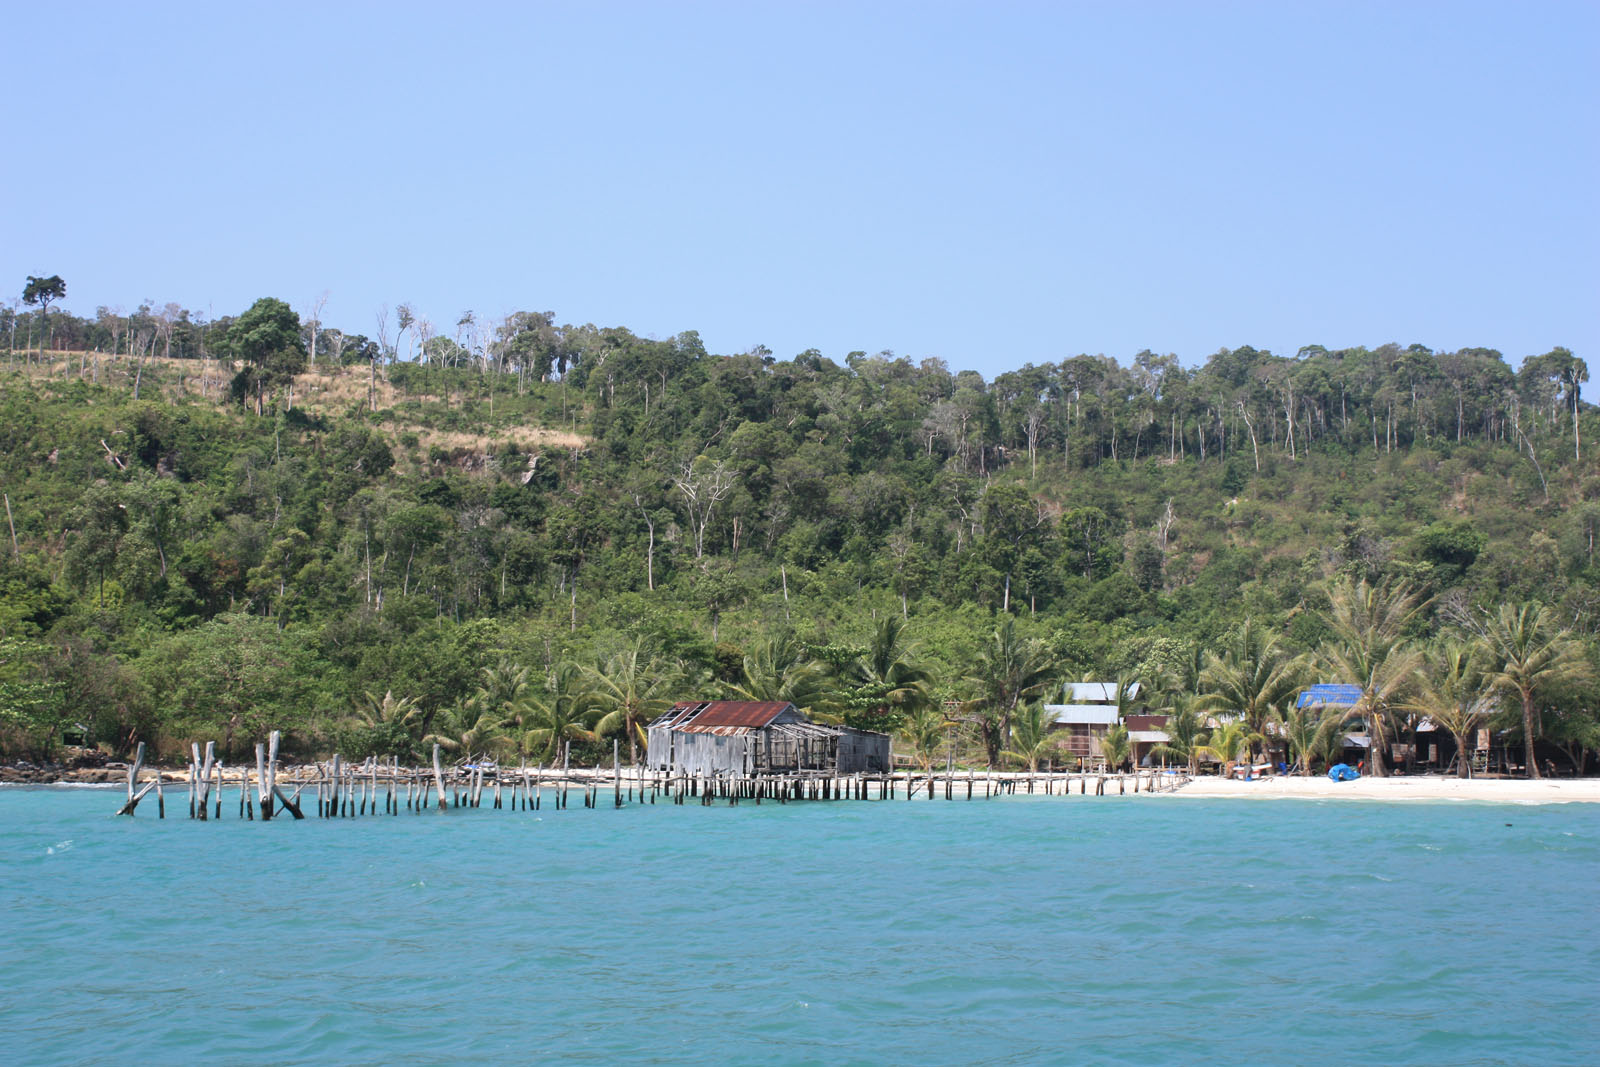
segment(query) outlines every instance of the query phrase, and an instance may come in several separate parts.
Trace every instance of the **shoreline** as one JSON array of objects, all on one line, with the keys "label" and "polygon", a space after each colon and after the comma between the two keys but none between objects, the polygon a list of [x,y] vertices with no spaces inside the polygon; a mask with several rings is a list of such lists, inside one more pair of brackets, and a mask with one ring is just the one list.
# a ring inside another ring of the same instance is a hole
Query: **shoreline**
[{"label": "shoreline", "polygon": [[1246,781],[1212,777],[1196,778],[1173,792],[1152,794],[1158,796],[1240,799],[1343,799],[1393,802],[1446,800],[1514,804],[1600,803],[1600,778],[1562,779],[1463,779],[1442,776],[1364,777],[1350,782],[1336,782],[1324,776],[1275,776]]},{"label": "shoreline", "polygon": [[[1202,775],[1170,789],[1133,791],[1133,776],[1086,774],[1029,775],[1026,771],[970,772],[977,783],[985,779],[1016,784],[1013,796],[1038,795],[1033,788],[1024,793],[1024,785],[1031,777],[1041,792],[1047,778],[1055,784],[1056,797],[1069,788],[1071,797],[1094,792],[1095,783],[1104,779],[1104,796],[1258,800],[1290,799],[1375,801],[1379,802],[1450,801],[1523,805],[1536,804],[1600,803],[1600,777],[1547,779],[1461,778],[1429,775],[1362,778],[1340,783],[1323,776],[1268,776],[1248,781]],[[26,771],[0,767],[0,787],[98,787],[110,790],[126,789],[126,768],[31,768]],[[573,768],[570,777],[573,783],[612,782],[611,768]],[[185,789],[189,780],[185,772],[164,768],[159,772],[168,789]],[[238,788],[243,768],[227,768],[223,773],[224,788]],[[908,783],[920,783],[923,775],[901,771],[895,777]],[[141,784],[153,781],[157,773],[148,766],[140,774]],[[290,773],[282,780],[293,783],[293,768],[283,768]],[[966,782],[966,772],[956,771],[958,782]],[[628,768],[623,769],[623,780],[634,779]],[[544,784],[554,786],[555,777],[548,777]]]}]

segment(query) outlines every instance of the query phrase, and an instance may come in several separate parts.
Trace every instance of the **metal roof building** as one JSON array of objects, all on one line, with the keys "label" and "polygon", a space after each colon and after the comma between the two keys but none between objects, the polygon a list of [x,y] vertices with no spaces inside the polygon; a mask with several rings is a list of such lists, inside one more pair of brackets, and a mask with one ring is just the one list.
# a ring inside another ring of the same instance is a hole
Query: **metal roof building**
[{"label": "metal roof building", "polygon": [[749,776],[768,774],[832,774],[878,773],[891,769],[890,738],[884,734],[810,722],[791,702],[712,701],[678,703],[650,724],[647,730],[647,758],[650,768],[677,773]]}]

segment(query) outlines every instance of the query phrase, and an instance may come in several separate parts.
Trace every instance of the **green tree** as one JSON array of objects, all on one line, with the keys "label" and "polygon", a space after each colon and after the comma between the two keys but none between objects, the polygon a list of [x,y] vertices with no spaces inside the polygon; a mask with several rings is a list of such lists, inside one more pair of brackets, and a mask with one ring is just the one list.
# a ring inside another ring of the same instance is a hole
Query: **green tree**
[{"label": "green tree", "polygon": [[105,607],[105,580],[117,561],[122,539],[128,524],[127,510],[122,502],[119,488],[98,479],[84,491],[68,519],[70,536],[66,554],[67,572],[74,581],[84,583],[94,580],[98,605]]},{"label": "green tree", "polygon": [[969,720],[977,728],[985,748],[989,767],[997,768],[1001,752],[1010,742],[1013,716],[1021,703],[1041,695],[1058,677],[1048,651],[1042,641],[1025,638],[1018,633],[1015,620],[1008,616],[996,630],[974,664],[974,670],[967,680],[976,690],[977,698],[969,703]]},{"label": "green tree", "polygon": [[225,341],[226,348],[233,357],[244,361],[246,366],[234,379],[235,396],[243,400],[254,394],[257,416],[263,414],[265,391],[292,383],[294,376],[305,371],[306,354],[298,316],[287,303],[275,298],[265,297],[258,300],[229,326]]},{"label": "green tree", "polygon": [[913,756],[918,762],[924,773],[930,772],[941,747],[947,744],[951,723],[936,705],[925,705],[910,713],[901,726],[900,735],[911,744]]},{"label": "green tree", "polygon": [[1131,761],[1132,749],[1128,728],[1123,724],[1117,723],[1109,728],[1106,734],[1100,741],[1101,754],[1109,770],[1120,770]]},{"label": "green tree", "polygon": [[9,754],[21,752],[31,755],[48,756],[59,743],[61,728],[67,718],[64,688],[58,680],[51,678],[46,665],[54,650],[48,644],[34,639],[0,636],[0,753]]},{"label": "green tree", "polygon": [[1192,775],[1198,775],[1198,764],[1206,739],[1205,717],[1200,708],[1199,698],[1189,694],[1175,694],[1166,709],[1167,721],[1163,729],[1169,740],[1154,746],[1151,751],[1156,759],[1184,764]]},{"label": "green tree", "polygon": [[1447,640],[1429,651],[1421,677],[1421,682],[1409,707],[1450,731],[1455,741],[1458,777],[1471,778],[1471,752],[1475,749],[1475,734],[1499,708],[1494,682],[1484,672],[1479,661],[1486,648],[1481,643],[1477,645]]},{"label": "green tree", "polygon": [[66,293],[66,284],[58,274],[47,277],[28,276],[22,295],[23,302],[30,306],[38,306],[41,310],[40,350],[42,355],[45,338],[48,331],[48,313],[50,304],[65,297]]},{"label": "green tree", "polygon": [[437,744],[445,750],[456,753],[469,762],[497,755],[507,742],[505,728],[508,722],[504,715],[482,701],[470,699],[456,707],[448,710],[435,722],[435,729],[423,738],[424,744]]},{"label": "green tree", "polygon": [[1368,726],[1372,748],[1369,772],[1381,778],[1387,774],[1386,763],[1391,721],[1414,680],[1422,656],[1405,637],[1403,632],[1422,610],[1423,600],[1408,583],[1372,585],[1363,580],[1353,584],[1344,579],[1329,591],[1330,606],[1325,619],[1335,639],[1320,650],[1322,661],[1340,682],[1358,686],[1362,695],[1346,714],[1346,720],[1363,720]]},{"label": "green tree", "polygon": [[783,628],[757,642],[744,656],[740,680],[731,687],[734,694],[743,699],[755,701],[783,701],[792,703],[803,711],[830,714],[839,703],[838,691],[824,663],[814,658],[810,649],[791,629]]},{"label": "green tree", "polygon": [[174,636],[139,662],[153,691],[165,694],[174,713],[167,728],[179,737],[200,738],[220,729],[223,756],[233,758],[275,729],[291,732],[310,719],[312,696],[310,681],[316,674],[294,632],[281,630],[272,620],[250,615],[227,614]]},{"label": "green tree", "polygon": [[899,726],[905,715],[933,702],[931,672],[918,660],[915,649],[906,639],[906,623],[898,617],[887,616],[878,623],[864,653],[850,664],[842,679],[845,689],[841,695],[845,724],[864,729],[891,732]]},{"label": "green tree", "polygon": [[1530,778],[1541,778],[1534,747],[1540,734],[1535,696],[1559,679],[1586,679],[1591,672],[1580,645],[1567,630],[1558,627],[1547,608],[1535,601],[1521,605],[1503,604],[1486,626],[1483,637],[1490,682],[1518,698],[1521,708],[1526,770]]},{"label": "green tree", "polygon": [[645,728],[649,721],[667,709],[672,701],[665,693],[670,681],[659,660],[648,652],[642,639],[636,639],[632,646],[614,653],[602,665],[585,669],[594,686],[594,695],[604,712],[593,727],[595,736],[604,738],[619,732],[625,734],[629,743],[630,763],[638,764],[638,744],[645,739]]},{"label": "green tree", "polygon": [[1004,754],[1024,764],[1030,773],[1037,773],[1040,763],[1054,754],[1059,749],[1058,738],[1053,732],[1054,715],[1046,709],[1042,701],[1032,701],[1018,708],[1012,724],[1011,744]]},{"label": "green tree", "polygon": [[1221,656],[1209,655],[1200,679],[1204,708],[1241,715],[1250,734],[1264,736],[1267,723],[1293,698],[1301,683],[1302,663],[1283,649],[1277,635],[1268,633],[1252,619],[1246,618]]},{"label": "green tree", "polygon": [[563,742],[570,740],[592,740],[594,736],[589,724],[594,720],[595,701],[592,692],[585,683],[584,671],[571,662],[561,662],[553,669],[547,693],[527,699],[521,724],[523,731],[520,747],[525,753],[538,756],[543,762],[553,762]]},{"label": "green tree", "polygon": [[416,744],[424,716],[416,701],[409,697],[396,698],[392,690],[386,690],[381,698],[366,690],[356,702],[352,722],[353,731],[348,738],[352,746],[349,755],[357,758],[369,754],[410,758],[416,756]]},{"label": "green tree", "polygon": [[1224,765],[1239,761],[1249,748],[1261,740],[1261,736],[1250,730],[1243,719],[1223,719],[1208,732],[1207,739],[1198,751]]},{"label": "green tree", "polygon": [[1318,706],[1299,707],[1292,704],[1280,710],[1278,722],[1280,732],[1287,744],[1291,759],[1298,762],[1301,776],[1310,776],[1313,763],[1318,757],[1329,763],[1337,754],[1337,750],[1342,747],[1343,719],[1342,715],[1328,715]]}]

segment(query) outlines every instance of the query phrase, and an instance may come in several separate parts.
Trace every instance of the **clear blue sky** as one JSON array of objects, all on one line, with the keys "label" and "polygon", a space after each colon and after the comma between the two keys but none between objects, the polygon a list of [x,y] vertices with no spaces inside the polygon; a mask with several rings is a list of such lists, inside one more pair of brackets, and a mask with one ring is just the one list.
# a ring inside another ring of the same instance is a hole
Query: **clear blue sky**
[{"label": "clear blue sky", "polygon": [[1127,360],[1145,346],[1196,364],[1219,347],[1424,343],[1438,349],[1485,344],[1518,359],[1563,343],[1600,368],[1600,3],[776,3],[209,3],[60,4],[14,19],[2,69],[10,92],[12,161],[0,173],[0,294],[19,296],[25,274],[62,274],[72,312],[171,300],[218,317],[272,294],[303,310],[325,290],[327,323],[370,334],[378,305],[409,301],[448,332],[464,309],[491,316],[523,308],[660,337],[696,328],[712,351],[888,350],[993,373],[1088,351]]}]

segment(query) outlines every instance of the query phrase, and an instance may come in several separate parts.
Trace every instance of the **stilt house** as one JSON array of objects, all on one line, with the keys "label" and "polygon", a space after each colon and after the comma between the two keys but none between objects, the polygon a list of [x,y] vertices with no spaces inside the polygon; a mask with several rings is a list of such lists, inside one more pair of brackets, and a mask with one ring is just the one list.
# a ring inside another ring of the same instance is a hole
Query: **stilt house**
[{"label": "stilt house", "polygon": [[791,702],[714,701],[679,703],[650,724],[647,731],[647,758],[650,768],[676,773],[752,776],[770,774],[810,774],[841,775],[882,772],[890,769],[890,738],[884,734],[810,722]]},{"label": "stilt house", "polygon": [[[1065,735],[1061,746],[1066,753],[1087,760],[1097,758],[1100,751],[1100,742],[1121,718],[1117,697],[1117,684],[1113,682],[1076,682],[1067,684],[1064,691],[1070,703],[1045,705],[1045,710],[1053,715],[1053,729]],[[1139,692],[1139,683],[1135,682],[1129,686],[1126,694],[1129,700],[1136,700]]]}]

